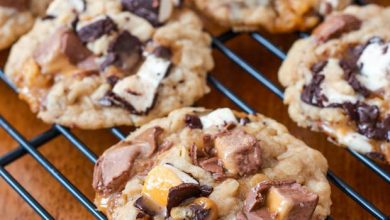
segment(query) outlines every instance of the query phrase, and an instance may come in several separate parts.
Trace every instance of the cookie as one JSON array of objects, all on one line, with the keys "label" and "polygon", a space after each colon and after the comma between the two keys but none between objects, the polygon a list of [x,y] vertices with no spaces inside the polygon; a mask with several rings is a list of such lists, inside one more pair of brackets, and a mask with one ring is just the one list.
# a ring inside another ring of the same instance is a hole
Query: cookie
[{"label": "cookie", "polygon": [[177,108],[190,105],[209,91],[206,81],[206,73],[214,67],[210,46],[211,40],[209,35],[202,31],[202,24],[199,18],[192,12],[183,8],[174,0],[148,1],[122,0],[86,1],[80,0],[68,1],[56,0],[49,6],[46,19],[37,21],[33,29],[15,44],[6,65],[6,74],[16,85],[22,98],[27,101],[34,112],[38,112],[38,117],[49,123],[57,123],[70,127],[93,129],[123,125],[140,125],[154,118],[165,115]]},{"label": "cookie", "polygon": [[279,74],[280,82],[286,87],[285,98],[284,102],[289,106],[289,113],[291,117],[298,125],[327,133],[334,142],[382,160],[390,161],[390,132],[390,109],[388,104],[390,100],[390,52],[388,48],[390,44],[390,8],[385,8],[378,6],[370,5],[365,7],[350,6],[342,12],[332,14],[318,27],[314,31],[311,37],[299,41],[293,46],[281,68]]},{"label": "cookie", "polygon": [[325,219],[330,212],[330,187],[326,177],[327,161],[319,152],[310,148],[301,141],[290,135],[285,127],[273,120],[260,115],[248,115],[223,108],[212,111],[201,108],[185,108],[171,112],[168,117],[152,121],[132,133],[124,140],[105,151],[95,164],[93,186],[96,191],[95,205],[111,219],[224,219],[237,219],[241,220],[252,219]]},{"label": "cookie", "polygon": [[0,50],[5,49],[9,47],[21,36],[30,30],[34,23],[35,17],[39,16],[43,16],[48,5],[50,4],[51,0],[0,0]]},{"label": "cookie", "polygon": [[332,12],[332,11],[341,9],[350,4],[351,0],[302,0],[298,1],[282,0],[197,0],[192,0],[200,11],[213,18],[224,26],[231,27],[236,31],[246,31],[257,30],[261,28],[265,29],[270,32],[279,33],[289,32],[299,30],[306,30],[316,25],[322,16],[326,15]]}]

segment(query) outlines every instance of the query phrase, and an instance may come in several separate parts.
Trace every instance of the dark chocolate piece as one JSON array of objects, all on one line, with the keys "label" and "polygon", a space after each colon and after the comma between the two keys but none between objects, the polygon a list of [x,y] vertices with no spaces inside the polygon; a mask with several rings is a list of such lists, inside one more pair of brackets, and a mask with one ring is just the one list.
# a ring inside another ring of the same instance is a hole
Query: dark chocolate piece
[{"label": "dark chocolate piece", "polygon": [[190,198],[195,197],[199,197],[202,192],[201,192],[199,184],[187,183],[183,183],[177,186],[176,186],[169,189],[167,207],[168,213],[170,213],[170,211],[173,207],[177,207],[178,206],[184,201]]},{"label": "dark chocolate piece", "polygon": [[[134,206],[135,207],[141,211],[141,213],[137,213],[142,215],[139,217],[147,215],[152,217],[156,215],[157,214],[156,212],[148,200],[148,199],[142,196],[135,201]],[[137,217],[138,219],[138,214]]]},{"label": "dark chocolate piece", "polygon": [[389,131],[390,133],[390,116],[386,116],[382,121],[380,117],[380,112],[378,107],[373,105],[368,105],[364,103],[358,103],[354,104],[350,103],[344,103],[343,106],[344,109],[349,116],[351,120],[352,120],[356,123],[359,133],[369,138],[379,140],[390,140]]},{"label": "dark chocolate piece", "polygon": [[147,20],[154,26],[159,26],[160,24],[158,17],[159,12],[160,2],[159,0],[121,0],[122,5],[124,9],[141,17]]},{"label": "dark chocolate piece", "polygon": [[195,115],[191,115],[187,114],[185,117],[185,120],[186,126],[192,129],[202,129],[203,127],[202,123],[199,117]]},{"label": "dark chocolate piece", "polygon": [[122,31],[117,37],[109,46],[108,52],[119,53],[123,53],[130,54],[134,52],[140,53],[141,51],[142,42],[136,37],[127,31]]},{"label": "dark chocolate piece", "polygon": [[319,107],[324,107],[324,102],[328,100],[326,96],[325,95],[321,93],[321,89],[320,86],[325,78],[325,76],[319,73],[321,73],[321,72],[327,64],[327,61],[320,61],[312,66],[311,69],[313,76],[311,82],[307,85],[304,86],[303,89],[301,96],[301,100],[306,103],[312,105]]},{"label": "dark chocolate piece", "polygon": [[203,197],[208,197],[213,191],[213,187],[206,185],[201,185],[200,188],[201,193],[200,196]]},{"label": "dark chocolate piece", "polygon": [[95,40],[106,34],[108,34],[112,32],[117,30],[117,26],[113,20],[108,16],[104,18],[96,21],[83,27],[79,30],[76,32],[83,43],[87,43]]},{"label": "dark chocolate piece", "polygon": [[340,66],[344,71],[344,76],[345,80],[349,83],[354,90],[359,93],[365,97],[369,96],[370,93],[368,89],[363,86],[358,80],[355,76],[360,73],[360,68],[358,67],[357,62],[362,53],[366,46],[367,45],[359,45],[348,50],[347,54],[340,60]]}]

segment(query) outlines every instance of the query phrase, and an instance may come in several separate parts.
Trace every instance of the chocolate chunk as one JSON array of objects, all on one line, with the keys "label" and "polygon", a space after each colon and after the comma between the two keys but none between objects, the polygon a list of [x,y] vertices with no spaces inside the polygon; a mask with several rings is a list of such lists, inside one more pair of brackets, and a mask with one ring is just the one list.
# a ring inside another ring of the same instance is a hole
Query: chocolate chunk
[{"label": "chocolate chunk", "polygon": [[206,209],[202,206],[198,204],[191,204],[189,207],[191,211],[192,215],[192,218],[190,219],[197,220],[207,220],[209,215],[210,215],[210,209]]},{"label": "chocolate chunk", "polygon": [[104,61],[102,62],[101,67],[103,70],[109,66],[114,65],[118,67],[124,68],[126,70],[130,70],[139,62],[140,58],[142,43],[138,38],[132,35],[127,31],[122,31],[116,38],[109,46],[107,55]]},{"label": "chocolate chunk", "polygon": [[149,21],[153,26],[157,26],[160,25],[159,18],[158,19],[159,9],[160,4],[159,0],[121,0],[122,5],[124,9],[141,17]]},{"label": "chocolate chunk", "polygon": [[95,190],[104,194],[115,192],[122,189],[129,178],[133,175],[132,170],[135,160],[139,158],[148,158],[156,152],[157,148],[157,141],[158,137],[163,131],[163,129],[159,127],[154,127],[146,130],[130,142],[123,141],[116,146],[108,150],[100,157],[95,166],[93,182],[93,186]]},{"label": "chocolate chunk", "polygon": [[[151,201],[143,196],[141,196],[135,201],[134,206],[142,212],[138,213],[142,215],[139,217],[147,215],[152,217],[156,215],[157,213],[155,205],[151,203]],[[138,219],[138,214],[137,217]]]},{"label": "chocolate chunk", "polygon": [[172,50],[171,52],[170,48],[162,46],[160,46],[156,47],[153,51],[153,54],[158,57],[165,59],[170,60],[172,56]]},{"label": "chocolate chunk", "polygon": [[129,31],[122,31],[116,38],[109,46],[108,52],[121,53],[125,53],[130,54],[134,52],[140,53],[141,51],[142,42],[136,37],[128,32]]},{"label": "chocolate chunk", "polygon": [[346,14],[340,14],[338,15],[334,15],[330,16],[320,25],[316,28],[313,32],[314,37],[320,42],[325,42],[331,39],[339,37],[343,34],[346,33],[356,30],[360,29],[361,25],[362,25],[362,21],[356,17],[352,15]]},{"label": "chocolate chunk", "polygon": [[167,206],[168,214],[172,208],[178,206],[184,201],[190,198],[195,197],[199,197],[199,195],[203,192],[201,192],[199,184],[187,183],[183,183],[179,185],[169,189]]},{"label": "chocolate chunk", "polygon": [[201,193],[200,196],[203,197],[208,197],[213,191],[213,187],[206,185],[201,185],[200,188]]},{"label": "chocolate chunk", "polygon": [[324,107],[324,102],[328,100],[326,96],[325,95],[321,93],[321,89],[320,85],[321,85],[325,78],[325,76],[319,73],[323,70],[327,63],[327,61],[321,61],[311,66],[311,70],[313,74],[311,82],[307,85],[304,86],[303,89],[301,96],[301,100],[306,103],[315,106],[320,107]]},{"label": "chocolate chunk", "polygon": [[231,131],[227,131],[221,134],[216,138],[215,143],[215,148],[216,148],[218,157],[222,160],[224,168],[228,171],[229,174],[243,176],[255,173],[261,168],[262,161],[261,154],[260,144],[255,137],[247,133],[243,130],[238,128]]},{"label": "chocolate chunk", "polygon": [[79,30],[76,32],[83,43],[87,43],[98,39],[104,35],[106,34],[110,34],[112,32],[117,30],[117,26],[113,20],[108,16],[105,17],[105,18],[95,21],[83,27]]},{"label": "chocolate chunk", "polygon": [[379,140],[390,140],[389,132],[390,130],[390,116],[388,116],[381,121],[379,108],[376,106],[368,105],[364,103],[358,103],[354,104],[350,103],[344,103],[343,106],[344,109],[349,116],[351,120],[352,120],[356,123],[359,133],[369,138]]},{"label": "chocolate chunk", "polygon": [[188,114],[185,116],[185,120],[186,126],[192,129],[202,129],[203,127],[202,123],[199,117],[195,115],[188,115]]},{"label": "chocolate chunk", "polygon": [[344,71],[344,77],[345,79],[351,86],[355,91],[366,97],[370,94],[369,90],[362,85],[355,76],[360,73],[360,69],[357,64],[358,60],[366,46],[367,45],[359,45],[354,47],[353,47],[347,51],[346,55],[341,59],[339,64],[340,66]]},{"label": "chocolate chunk", "polygon": [[0,0],[0,6],[5,7],[13,8],[19,11],[21,11],[28,10],[30,6],[30,0]]}]

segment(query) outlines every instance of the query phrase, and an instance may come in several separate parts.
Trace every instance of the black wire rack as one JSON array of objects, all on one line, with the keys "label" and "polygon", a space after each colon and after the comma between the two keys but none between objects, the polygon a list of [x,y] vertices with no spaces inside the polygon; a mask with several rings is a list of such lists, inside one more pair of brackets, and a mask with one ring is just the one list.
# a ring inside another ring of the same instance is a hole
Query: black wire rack
[{"label": "black wire rack", "polygon": [[[92,163],[96,163],[97,155],[93,152],[77,137],[67,128],[57,124],[34,138],[28,140],[7,121],[4,117],[0,115],[0,125],[19,145],[15,150],[11,151],[0,157],[0,175],[31,207],[42,219],[55,219],[5,168],[8,165],[25,155],[29,154],[48,172],[73,196],[79,201],[82,206],[89,211],[91,215],[97,219],[107,219],[104,215],[96,209],[95,205],[75,186],[51,163],[38,151],[39,147],[62,135]],[[272,82],[261,72],[253,67],[225,45],[226,42],[241,34],[231,32],[227,32],[217,37],[213,37],[213,47],[218,50],[247,73],[281,99],[283,99],[283,91]],[[337,187],[374,217],[377,219],[388,220],[390,217],[385,214],[369,201],[363,197],[329,169],[327,176],[331,183]],[[209,73],[208,78],[208,82],[246,113],[254,114],[255,110],[251,107],[213,76]],[[346,150],[384,180],[386,183],[390,183],[390,174],[388,173],[372,160],[366,156],[348,148]],[[247,33],[252,39],[268,50],[274,55],[281,60],[286,59],[286,53],[279,48],[264,36],[257,32]],[[123,140],[126,136],[119,128],[111,128],[110,131],[118,140]],[[0,71],[0,78],[17,93],[17,88],[7,79],[4,73]],[[300,33],[301,38],[308,35],[305,33]],[[327,219],[333,219],[330,215]],[[355,2],[362,4],[362,1]]]}]

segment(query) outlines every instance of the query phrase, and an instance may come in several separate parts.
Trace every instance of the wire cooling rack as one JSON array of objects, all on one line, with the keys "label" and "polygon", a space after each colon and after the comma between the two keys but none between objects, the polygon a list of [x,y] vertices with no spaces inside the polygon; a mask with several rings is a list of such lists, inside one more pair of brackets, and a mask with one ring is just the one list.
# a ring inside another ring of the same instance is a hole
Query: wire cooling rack
[{"label": "wire cooling rack", "polygon": [[[8,165],[25,155],[29,154],[67,190],[71,194],[89,211],[91,215],[97,219],[107,219],[101,212],[97,211],[95,205],[76,187],[51,163],[37,150],[41,146],[62,135],[92,163],[96,163],[97,157],[86,145],[67,128],[56,124],[49,129],[29,141],[7,121],[4,117],[0,115],[0,126],[20,145],[15,149],[0,157],[0,175],[31,207],[38,215],[44,219],[55,219],[33,196],[4,168]],[[278,97],[283,100],[283,91],[273,83],[261,72],[253,67],[226,46],[225,43],[240,34],[228,32],[217,37],[213,37],[213,47],[221,52],[228,58]],[[329,169],[327,176],[331,183],[341,190],[375,218],[385,220],[389,220],[390,218],[369,201],[363,197]],[[247,113],[252,114],[256,111],[209,73],[208,78],[208,82],[240,108]],[[382,178],[386,183],[390,183],[390,175],[371,159],[353,150],[347,148],[348,152]],[[268,39],[259,33],[258,32],[248,33],[252,39],[268,50],[274,55],[281,60],[286,59],[286,54]],[[118,140],[123,140],[126,136],[119,128],[111,128],[110,131]],[[6,77],[4,73],[0,70],[0,78],[17,93],[17,89]],[[308,34],[301,33],[302,38]],[[327,219],[333,219],[330,215]],[[362,4],[362,1],[355,2]]]}]

